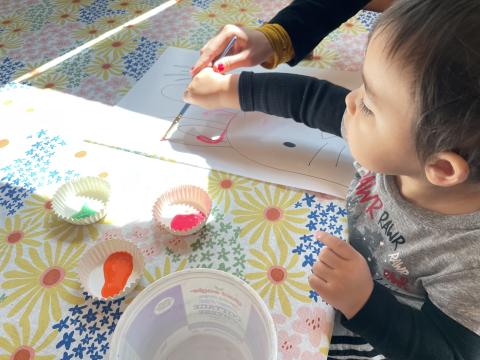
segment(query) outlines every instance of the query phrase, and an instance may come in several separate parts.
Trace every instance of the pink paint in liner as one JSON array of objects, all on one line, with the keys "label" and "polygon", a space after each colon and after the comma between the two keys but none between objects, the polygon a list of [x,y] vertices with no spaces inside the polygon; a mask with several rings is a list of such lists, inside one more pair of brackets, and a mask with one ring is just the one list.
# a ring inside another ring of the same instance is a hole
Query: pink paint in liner
[{"label": "pink paint in liner", "polygon": [[198,213],[190,214],[179,214],[174,216],[170,224],[171,229],[178,231],[185,231],[189,230],[193,228],[205,220],[205,214],[199,211]]}]

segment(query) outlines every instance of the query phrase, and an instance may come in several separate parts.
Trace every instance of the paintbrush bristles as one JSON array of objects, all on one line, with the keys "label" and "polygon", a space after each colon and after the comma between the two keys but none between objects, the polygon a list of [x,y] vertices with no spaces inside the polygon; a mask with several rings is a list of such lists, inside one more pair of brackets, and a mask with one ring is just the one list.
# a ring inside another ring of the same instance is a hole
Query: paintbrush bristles
[{"label": "paintbrush bristles", "polygon": [[170,126],[165,133],[161,140],[162,141],[167,140],[167,138],[170,133],[174,127],[178,124],[180,120],[183,115],[181,112],[179,115],[177,115],[173,121]]}]

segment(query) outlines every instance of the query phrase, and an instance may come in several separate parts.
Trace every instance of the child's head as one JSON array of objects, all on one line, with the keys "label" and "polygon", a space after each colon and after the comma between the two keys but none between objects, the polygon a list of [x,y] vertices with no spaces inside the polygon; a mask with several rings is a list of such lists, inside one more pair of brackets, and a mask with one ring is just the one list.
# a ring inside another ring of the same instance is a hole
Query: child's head
[{"label": "child's head", "polygon": [[480,182],[480,0],[399,0],[392,8],[382,15],[372,34],[367,51],[363,71],[364,85],[347,96],[347,111],[345,115],[345,131],[353,156],[364,166],[374,171],[395,175],[404,175],[427,179],[435,185],[450,186],[466,182]]}]

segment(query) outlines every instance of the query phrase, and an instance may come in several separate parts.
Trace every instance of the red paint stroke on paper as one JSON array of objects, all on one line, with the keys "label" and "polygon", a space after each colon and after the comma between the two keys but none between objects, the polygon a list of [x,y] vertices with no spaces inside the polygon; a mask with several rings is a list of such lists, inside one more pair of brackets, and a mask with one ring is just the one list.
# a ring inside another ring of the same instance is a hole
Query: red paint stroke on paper
[{"label": "red paint stroke on paper", "polygon": [[196,139],[201,142],[209,144],[217,144],[223,141],[226,135],[228,129],[231,122],[231,120],[230,119],[225,128],[220,135],[211,137],[208,137],[204,135],[200,135],[196,136]]},{"label": "red paint stroke on paper", "polygon": [[114,296],[121,292],[125,286],[133,270],[133,258],[131,254],[127,252],[114,252],[106,260],[103,267],[105,282],[101,292],[102,296],[106,298],[109,297]]}]

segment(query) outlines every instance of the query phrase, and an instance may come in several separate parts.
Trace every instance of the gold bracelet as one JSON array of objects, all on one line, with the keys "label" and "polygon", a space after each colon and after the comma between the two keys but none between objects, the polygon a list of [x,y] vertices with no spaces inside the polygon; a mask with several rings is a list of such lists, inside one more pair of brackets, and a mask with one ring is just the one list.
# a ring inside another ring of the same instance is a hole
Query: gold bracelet
[{"label": "gold bracelet", "polygon": [[280,64],[290,61],[294,56],[294,50],[289,36],[285,29],[279,24],[275,24],[265,23],[260,27],[256,29],[264,34],[270,43],[274,51],[272,55],[268,60],[261,64],[264,67],[268,69],[272,69],[276,67]]}]

